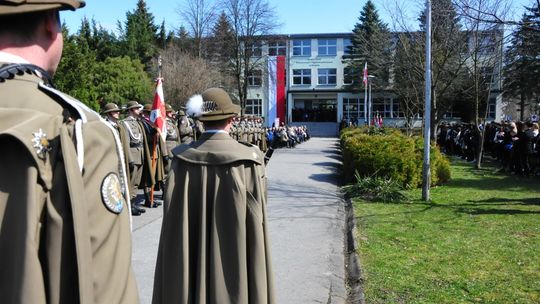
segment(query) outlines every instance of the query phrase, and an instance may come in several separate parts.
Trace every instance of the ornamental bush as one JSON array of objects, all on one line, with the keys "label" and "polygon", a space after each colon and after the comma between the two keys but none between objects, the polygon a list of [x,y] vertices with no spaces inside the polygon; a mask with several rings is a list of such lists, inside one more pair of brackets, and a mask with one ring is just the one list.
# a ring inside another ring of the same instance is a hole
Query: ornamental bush
[{"label": "ornamental bush", "polygon": [[[344,180],[348,183],[355,181],[355,172],[357,171],[360,177],[380,177],[398,182],[404,189],[422,187],[423,139],[419,137],[410,137],[405,135],[397,129],[387,128],[376,129],[372,128],[346,128],[341,133],[341,143],[343,156]],[[431,167],[431,185],[438,185],[450,180],[450,165],[448,161],[435,146],[432,146],[430,155]]]}]

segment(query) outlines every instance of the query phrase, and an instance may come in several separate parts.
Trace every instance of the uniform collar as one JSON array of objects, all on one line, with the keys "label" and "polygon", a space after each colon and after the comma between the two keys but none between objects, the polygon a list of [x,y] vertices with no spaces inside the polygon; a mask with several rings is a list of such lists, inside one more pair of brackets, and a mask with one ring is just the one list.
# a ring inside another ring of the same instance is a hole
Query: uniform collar
[{"label": "uniform collar", "polygon": [[202,133],[214,133],[212,134],[218,133],[222,133],[227,134],[229,133],[224,130],[206,130]]},{"label": "uniform collar", "polygon": [[13,63],[24,64],[28,64],[31,62],[29,62],[25,59],[21,57],[7,52],[1,51],[0,52],[0,62]]}]

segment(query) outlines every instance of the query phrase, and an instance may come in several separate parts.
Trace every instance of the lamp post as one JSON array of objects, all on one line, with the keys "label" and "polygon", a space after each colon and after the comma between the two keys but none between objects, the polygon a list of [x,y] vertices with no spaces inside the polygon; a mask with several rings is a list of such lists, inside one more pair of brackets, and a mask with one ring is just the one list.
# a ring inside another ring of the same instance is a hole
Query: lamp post
[{"label": "lamp post", "polygon": [[431,32],[431,21],[431,0],[426,0],[426,43],[425,80],[425,95],[424,128],[424,150],[423,169],[422,192],[422,198],[425,202],[430,200],[430,183],[431,179],[430,166],[430,159],[431,113]]}]

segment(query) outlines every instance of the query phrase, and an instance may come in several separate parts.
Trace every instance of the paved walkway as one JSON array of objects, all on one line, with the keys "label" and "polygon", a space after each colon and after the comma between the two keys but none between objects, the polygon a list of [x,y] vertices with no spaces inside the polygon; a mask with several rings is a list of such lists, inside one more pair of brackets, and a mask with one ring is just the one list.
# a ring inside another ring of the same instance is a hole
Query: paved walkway
[{"label": "paved walkway", "polygon": [[[344,303],[346,298],[344,260],[344,245],[345,211],[344,205],[338,194],[336,171],[340,163],[336,138],[314,138],[292,149],[278,149],[267,167],[269,195],[268,208],[270,238],[276,285],[277,303],[281,304],[288,303],[295,304],[310,303]],[[154,270],[161,223],[162,207],[153,209],[148,209],[144,215],[134,218],[133,261],[142,304],[151,303]]]}]

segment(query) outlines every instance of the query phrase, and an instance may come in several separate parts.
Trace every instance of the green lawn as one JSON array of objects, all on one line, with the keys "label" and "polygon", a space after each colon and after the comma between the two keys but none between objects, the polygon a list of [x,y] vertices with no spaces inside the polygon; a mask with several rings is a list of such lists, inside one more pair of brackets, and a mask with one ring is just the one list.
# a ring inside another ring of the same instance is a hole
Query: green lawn
[{"label": "green lawn", "polygon": [[356,237],[364,281],[363,286],[367,303],[540,303],[540,178],[525,178],[495,173],[493,168],[474,170],[471,164],[456,161],[452,166],[452,181],[446,185],[431,189],[432,203],[422,202],[420,190],[409,191],[412,202],[397,204],[371,203],[358,200],[353,202],[357,226]]}]

